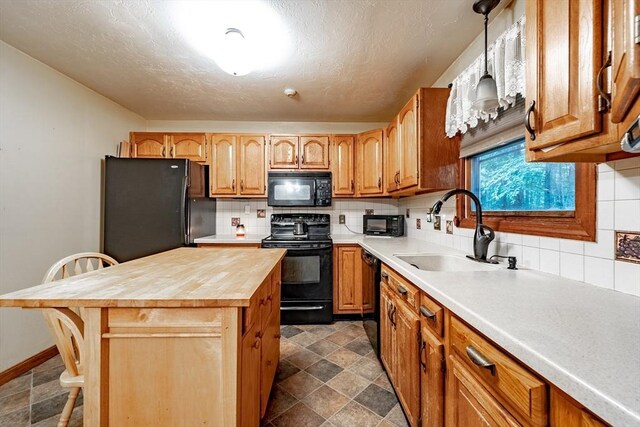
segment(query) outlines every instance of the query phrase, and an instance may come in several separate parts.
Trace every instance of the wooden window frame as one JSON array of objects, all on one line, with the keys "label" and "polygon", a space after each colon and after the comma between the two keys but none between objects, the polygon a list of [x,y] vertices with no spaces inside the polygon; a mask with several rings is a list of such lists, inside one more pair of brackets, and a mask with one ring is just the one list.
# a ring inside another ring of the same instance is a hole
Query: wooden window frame
[{"label": "wooden window frame", "polygon": [[[496,231],[501,232],[570,239],[594,242],[596,237],[596,187],[597,173],[596,164],[590,163],[576,163],[576,188],[575,211],[570,213],[564,212],[539,212],[495,213],[483,211],[483,223],[487,225]],[[474,229],[476,225],[475,213],[471,211],[471,200],[467,197],[456,195],[456,217],[454,221],[457,227]],[[471,190],[471,158],[462,158],[460,162],[460,187]]]}]

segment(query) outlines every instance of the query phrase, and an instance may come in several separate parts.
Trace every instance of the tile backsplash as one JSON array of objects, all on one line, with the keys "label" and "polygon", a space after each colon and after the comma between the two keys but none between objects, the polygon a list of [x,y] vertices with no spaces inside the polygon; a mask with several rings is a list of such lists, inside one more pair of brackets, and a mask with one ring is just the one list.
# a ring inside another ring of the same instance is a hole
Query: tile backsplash
[{"label": "tile backsplash", "polygon": [[[349,234],[347,227],[356,232],[362,232],[362,217],[367,209],[373,210],[375,214],[398,214],[398,201],[394,199],[333,199],[332,207],[304,208],[275,208],[267,206],[266,200],[232,199],[217,199],[216,226],[217,234],[235,234],[235,228],[232,224],[232,218],[240,217],[240,223],[245,225],[247,234],[270,234],[270,216],[274,213],[319,213],[331,215],[331,234]],[[341,213],[345,215],[346,225],[339,224],[339,217]],[[259,217],[260,211],[264,211],[264,217]],[[248,205],[248,213],[245,212]]]},{"label": "tile backsplash", "polygon": [[[640,296],[640,264],[615,260],[615,231],[640,232],[640,158],[636,157],[598,165],[597,204],[597,233],[596,242],[589,242],[506,233],[496,233],[496,238],[489,248],[489,255],[497,254],[516,256],[519,265],[576,280],[638,296]],[[444,226],[440,231],[434,230],[434,224],[426,221],[427,211],[443,193],[432,194],[401,199],[398,206],[400,213],[410,209],[412,218],[425,219],[420,227],[416,227],[416,221],[407,221],[407,232],[408,236],[448,246],[465,251],[472,251],[472,238],[474,230],[454,227],[453,234],[446,234]],[[455,215],[455,199],[452,199],[443,206],[441,213],[441,222],[451,220]]]}]

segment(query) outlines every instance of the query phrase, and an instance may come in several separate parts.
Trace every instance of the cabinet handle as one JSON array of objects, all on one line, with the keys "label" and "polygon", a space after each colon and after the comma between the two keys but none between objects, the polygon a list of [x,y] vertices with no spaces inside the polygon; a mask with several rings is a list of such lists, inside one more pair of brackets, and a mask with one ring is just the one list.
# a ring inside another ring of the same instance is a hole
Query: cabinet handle
[{"label": "cabinet handle", "polygon": [[530,136],[530,140],[532,140],[532,141],[536,139],[535,130],[531,127],[530,118],[532,112],[533,112],[535,105],[535,100],[532,100],[528,109],[525,115],[525,127],[528,132],[529,132]]},{"label": "cabinet handle", "polygon": [[166,155],[166,146],[163,146],[162,151],[162,157],[165,157]]},{"label": "cabinet handle", "polygon": [[258,336],[255,341],[252,347],[256,349],[258,349],[260,345],[260,339]]},{"label": "cabinet handle", "polygon": [[301,157],[301,164],[304,164],[305,163],[305,159],[303,154]]},{"label": "cabinet handle", "polygon": [[355,191],[354,190],[354,181],[352,178],[351,183],[351,192]]},{"label": "cabinet handle", "polygon": [[383,279],[388,279],[389,275],[388,277],[388,273],[384,272],[383,273],[382,271],[381,276]]},{"label": "cabinet handle", "polygon": [[233,179],[232,182],[232,191],[235,191],[235,179]]},{"label": "cabinet handle", "polygon": [[175,146],[173,145],[172,144],[170,151],[170,157],[173,158],[174,156],[174,150]]},{"label": "cabinet handle", "polygon": [[396,320],[396,315],[397,309],[395,305],[392,305],[391,318],[392,316],[391,320],[394,327],[398,326],[397,325]]},{"label": "cabinet handle", "polygon": [[394,180],[397,185],[399,185],[400,184],[399,177],[400,172],[398,170],[394,176]]},{"label": "cabinet handle", "polygon": [[378,182],[378,188],[381,188],[382,180],[381,182],[381,177],[379,177]]},{"label": "cabinet handle", "polygon": [[436,314],[428,309],[427,307],[421,305],[419,309],[421,314],[425,317],[430,320],[435,320],[436,316]]},{"label": "cabinet handle", "polygon": [[244,191],[244,184],[242,179],[241,178],[240,185],[240,190],[243,191]]},{"label": "cabinet handle", "polygon": [[405,287],[401,285],[397,285],[397,288],[398,292],[404,296],[405,295],[408,293],[408,289]]},{"label": "cabinet handle", "polygon": [[272,301],[273,297],[273,295],[269,295],[267,298],[267,301]]},{"label": "cabinet handle", "polygon": [[295,159],[294,163],[297,164],[298,164],[298,155],[295,155]]},{"label": "cabinet handle", "polygon": [[[426,344],[425,340],[421,338],[421,343],[419,351],[419,359],[423,372],[427,372],[426,348]],[[423,362],[423,353],[425,357]]]},{"label": "cabinet handle", "polygon": [[281,334],[275,334],[274,337],[275,339],[279,339],[281,338]]},{"label": "cabinet handle", "polygon": [[600,95],[599,104],[599,112],[604,112],[608,111],[611,105],[611,95],[603,90],[602,83],[602,77],[604,70],[612,65],[611,60],[611,51],[609,51],[607,58],[598,72],[596,80],[596,86],[598,91]]},{"label": "cabinet handle", "polygon": [[466,347],[466,352],[470,360],[476,365],[482,368],[488,369],[493,377],[495,374],[495,364],[490,361],[471,345]]}]

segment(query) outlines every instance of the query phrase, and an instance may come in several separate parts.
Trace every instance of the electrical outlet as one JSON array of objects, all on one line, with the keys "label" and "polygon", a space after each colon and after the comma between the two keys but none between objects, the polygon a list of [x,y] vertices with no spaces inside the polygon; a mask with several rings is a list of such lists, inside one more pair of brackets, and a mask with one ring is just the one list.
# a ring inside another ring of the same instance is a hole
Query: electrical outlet
[{"label": "electrical outlet", "polygon": [[245,205],[244,208],[244,213],[248,215],[249,213],[250,215],[250,205]]},{"label": "electrical outlet", "polygon": [[340,214],[339,217],[339,224],[345,224],[345,216],[344,214]]},{"label": "electrical outlet", "polygon": [[406,218],[410,218],[410,210],[408,207],[406,210]]},{"label": "electrical outlet", "polygon": [[421,228],[421,220],[420,218],[416,218],[416,227],[419,231]]}]

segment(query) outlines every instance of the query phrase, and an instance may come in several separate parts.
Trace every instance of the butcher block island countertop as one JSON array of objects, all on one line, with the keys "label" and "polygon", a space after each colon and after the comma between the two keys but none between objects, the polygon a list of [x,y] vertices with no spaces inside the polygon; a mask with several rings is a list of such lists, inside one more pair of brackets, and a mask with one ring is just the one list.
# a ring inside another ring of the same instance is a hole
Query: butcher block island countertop
[{"label": "butcher block island countertop", "polygon": [[56,307],[249,307],[251,298],[264,280],[284,256],[287,250],[281,249],[264,250],[179,248],[66,279],[17,291],[0,296],[0,306],[33,308]]},{"label": "butcher block island countertop", "polygon": [[84,339],[81,364],[84,370],[84,426],[258,426],[264,413],[279,361],[281,264],[286,249],[218,249],[180,248],[66,279],[0,296],[0,307],[20,307],[60,313],[70,316],[65,307],[83,307],[81,323]]}]

